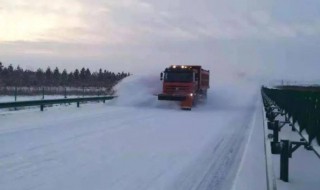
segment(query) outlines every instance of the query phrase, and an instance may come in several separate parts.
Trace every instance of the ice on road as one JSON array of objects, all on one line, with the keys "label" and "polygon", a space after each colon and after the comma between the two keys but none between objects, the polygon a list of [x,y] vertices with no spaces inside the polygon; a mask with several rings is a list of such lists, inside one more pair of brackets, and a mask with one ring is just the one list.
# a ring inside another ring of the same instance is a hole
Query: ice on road
[{"label": "ice on road", "polygon": [[20,112],[7,112],[0,115],[0,185],[2,190],[89,190],[121,190],[126,189],[130,190],[157,189],[170,190],[205,189],[230,189],[237,173],[249,132],[251,121],[256,110],[257,96],[257,88],[253,85],[216,85],[210,90],[208,102],[199,104],[191,111],[181,111],[178,105],[166,102],[158,102],[153,94],[159,90],[159,85],[150,84],[145,80],[132,78],[126,80],[118,86],[119,98],[104,104],[91,104],[83,105],[79,108],[72,106],[53,107],[41,112],[37,109]]}]

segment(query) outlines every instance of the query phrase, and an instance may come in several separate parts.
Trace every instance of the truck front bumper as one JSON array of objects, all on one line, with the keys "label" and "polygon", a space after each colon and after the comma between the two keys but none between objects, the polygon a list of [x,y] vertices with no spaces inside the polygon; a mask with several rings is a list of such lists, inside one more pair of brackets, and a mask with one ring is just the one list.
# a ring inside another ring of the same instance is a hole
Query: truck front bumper
[{"label": "truck front bumper", "polygon": [[186,100],[187,96],[183,95],[173,95],[163,94],[159,94],[158,96],[158,100],[162,100],[175,101],[182,101]]}]

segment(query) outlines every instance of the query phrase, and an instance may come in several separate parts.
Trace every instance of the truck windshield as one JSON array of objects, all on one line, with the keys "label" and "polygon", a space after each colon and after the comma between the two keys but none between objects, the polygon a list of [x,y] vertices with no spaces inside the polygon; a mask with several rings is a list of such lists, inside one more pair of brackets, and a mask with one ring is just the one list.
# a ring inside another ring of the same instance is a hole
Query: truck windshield
[{"label": "truck windshield", "polygon": [[189,72],[188,73],[178,72],[166,72],[164,76],[164,81],[167,82],[192,82],[193,80],[193,73]]}]

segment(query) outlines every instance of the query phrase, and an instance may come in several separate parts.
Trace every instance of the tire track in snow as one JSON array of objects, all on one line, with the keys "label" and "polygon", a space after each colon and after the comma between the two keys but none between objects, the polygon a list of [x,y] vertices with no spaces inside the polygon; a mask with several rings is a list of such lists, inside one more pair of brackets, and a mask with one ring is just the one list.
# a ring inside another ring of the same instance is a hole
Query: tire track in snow
[{"label": "tire track in snow", "polygon": [[251,121],[252,121],[256,108],[257,107],[250,107],[246,109],[246,113],[243,118],[243,122],[239,125],[237,121],[233,121],[232,124],[236,125],[231,135],[229,136],[225,136],[212,156],[213,160],[208,170],[203,178],[199,184],[194,189],[198,190],[227,189],[231,189],[233,180],[237,172],[244,149],[246,140],[247,139]]},{"label": "tire track in snow", "polygon": [[251,110],[248,110],[248,114],[246,114],[244,118],[245,118],[244,122],[240,125],[238,125],[234,122],[237,125],[231,136],[224,137],[223,141],[219,145],[214,154],[219,156],[214,156],[214,159],[204,177],[195,189],[197,190],[228,189],[232,188],[232,183],[238,169],[243,152],[246,140],[247,139],[251,121],[253,117],[255,111]]},{"label": "tire track in snow", "polygon": [[232,183],[236,175],[244,150],[246,140],[248,136],[250,126],[256,107],[251,106],[243,110],[243,114],[237,117],[235,117],[229,122],[227,126],[231,126],[227,133],[222,134],[211,142],[209,147],[195,160],[190,164],[189,168],[182,173],[171,189],[178,190],[188,190],[186,189],[195,190],[228,190],[232,187]]}]

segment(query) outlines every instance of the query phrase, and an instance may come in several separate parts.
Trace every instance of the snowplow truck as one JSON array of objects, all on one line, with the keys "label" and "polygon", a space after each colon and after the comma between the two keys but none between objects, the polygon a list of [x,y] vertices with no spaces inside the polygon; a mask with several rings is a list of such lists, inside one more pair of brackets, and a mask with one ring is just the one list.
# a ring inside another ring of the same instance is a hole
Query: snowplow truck
[{"label": "snowplow truck", "polygon": [[181,109],[190,110],[195,103],[201,99],[207,99],[207,91],[209,88],[209,81],[210,71],[202,69],[202,67],[198,65],[173,65],[165,69],[165,71],[160,74],[160,78],[163,82],[163,86],[162,93],[158,95],[158,100],[175,101],[180,101]]}]

